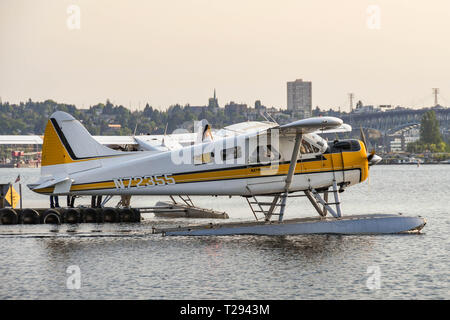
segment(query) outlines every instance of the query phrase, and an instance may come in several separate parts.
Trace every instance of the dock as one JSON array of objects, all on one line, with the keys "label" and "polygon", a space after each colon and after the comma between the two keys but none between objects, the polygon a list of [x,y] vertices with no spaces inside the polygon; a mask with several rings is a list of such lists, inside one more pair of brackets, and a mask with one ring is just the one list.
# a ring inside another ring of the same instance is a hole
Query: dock
[{"label": "dock", "polygon": [[[98,198],[93,198],[91,202],[91,206],[84,206],[74,207],[68,203],[68,207],[46,208],[26,208],[22,209],[22,198],[14,189],[11,183],[0,184],[0,224],[55,224],[70,223],[74,224],[81,223],[116,223],[125,222],[136,223],[142,220],[141,213],[153,213],[155,217],[170,218],[197,218],[220,219],[229,219],[228,215],[224,212],[220,212],[209,209],[200,208],[195,206],[189,196],[185,195],[178,195],[182,202],[176,202],[174,197],[170,196],[173,202],[157,202],[155,206],[150,207],[132,208],[130,205],[129,198],[124,202],[121,201],[116,207],[103,207]],[[17,208],[20,202],[20,209]]]},{"label": "dock", "polygon": [[4,208],[0,209],[0,224],[60,224],[67,223],[71,224],[86,223],[100,223],[141,222],[141,213],[139,209],[133,208],[120,208],[106,207],[102,208],[82,207],[78,207],[76,208],[28,208],[22,209]]},{"label": "dock", "polygon": [[168,218],[195,218],[218,219],[228,219],[229,217],[226,212],[221,212],[210,209],[201,208],[188,204],[177,203],[158,201],[154,207],[140,208],[141,212],[146,213],[150,212],[154,214],[155,217]]},{"label": "dock", "polygon": [[[120,203],[115,207],[104,207],[93,198],[90,206],[83,206],[73,207],[68,202],[68,207],[44,208],[22,208],[22,200],[10,183],[6,184],[0,184],[0,224],[58,224],[69,223],[73,224],[82,223],[120,223],[125,222],[134,223],[142,221],[141,213],[153,213],[155,217],[170,218],[196,218],[219,219],[227,219],[229,218],[227,213],[196,207],[188,196],[178,196],[184,203],[177,203],[173,197],[171,197],[173,202],[157,202],[155,206],[149,207],[131,208],[129,201]],[[20,202],[20,208],[17,207]]]}]

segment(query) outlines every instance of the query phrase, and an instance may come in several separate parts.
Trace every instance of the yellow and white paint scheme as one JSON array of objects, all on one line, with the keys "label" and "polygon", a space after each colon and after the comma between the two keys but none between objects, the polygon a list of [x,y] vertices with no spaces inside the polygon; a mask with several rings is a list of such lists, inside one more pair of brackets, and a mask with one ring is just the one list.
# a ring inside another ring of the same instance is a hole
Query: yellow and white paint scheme
[{"label": "yellow and white paint scheme", "polygon": [[[165,151],[150,151],[124,152],[113,150],[101,144],[91,136],[81,123],[65,112],[58,111],[51,115],[46,128],[43,143],[41,177],[36,183],[28,186],[34,191],[41,194],[102,195],[254,195],[281,193],[285,191],[285,183],[294,146],[295,133],[302,132],[302,142],[289,192],[325,188],[331,186],[334,178],[338,185],[349,186],[362,182],[368,178],[368,156],[364,143],[358,140],[349,140],[341,149],[335,148],[319,136],[316,132],[349,131],[339,118],[325,117],[304,119],[282,126],[272,122],[246,122],[230,126],[220,130],[206,142],[199,142]],[[274,131],[278,136],[273,144]]]},{"label": "yellow and white paint scheme", "polygon": [[[58,111],[51,115],[46,128],[43,142],[41,176],[38,182],[28,186],[34,191],[41,194],[66,195],[237,195],[246,197],[254,213],[250,196],[261,206],[266,204],[257,201],[256,196],[264,195],[273,197],[267,210],[261,210],[265,216],[264,221],[192,228],[165,230],[165,235],[210,235],[261,234],[270,235],[315,233],[370,234],[407,232],[421,230],[427,221],[421,217],[408,217],[390,214],[365,215],[343,217],[340,208],[339,192],[346,187],[365,181],[369,173],[369,166],[377,163],[382,159],[373,153],[368,155],[363,140],[342,140],[329,143],[318,135],[322,133],[350,131],[351,127],[342,123],[341,119],[330,117],[309,118],[282,125],[272,122],[245,122],[232,125],[215,132],[203,121],[197,133],[183,134],[184,143],[171,137],[156,147],[151,145],[143,151],[123,152],[110,149],[89,134],[80,122],[67,113]],[[319,218],[282,221],[289,193],[302,191],[319,213]],[[328,202],[329,187],[335,201]],[[278,215],[278,223],[271,220],[272,215]],[[280,207],[279,213],[274,213],[275,205]],[[327,218],[327,211],[334,217]],[[145,143],[154,138],[146,138]],[[336,205],[335,211],[330,205]],[[320,195],[323,191],[324,199]]]}]

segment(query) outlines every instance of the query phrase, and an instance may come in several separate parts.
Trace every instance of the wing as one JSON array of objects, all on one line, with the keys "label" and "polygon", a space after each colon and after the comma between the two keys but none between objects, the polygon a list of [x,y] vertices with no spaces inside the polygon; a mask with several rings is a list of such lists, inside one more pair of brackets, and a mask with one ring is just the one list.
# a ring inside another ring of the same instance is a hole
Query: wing
[{"label": "wing", "polygon": [[132,136],[93,136],[94,139],[98,142],[103,145],[130,145],[137,144],[135,140]]},{"label": "wing", "polygon": [[[0,144],[5,144],[24,145],[35,144],[42,145],[43,141],[43,137],[36,135],[0,135]],[[133,144],[137,144],[133,137],[129,136],[94,136],[92,137],[101,144],[106,145],[118,145]]]},{"label": "wing", "polygon": [[324,132],[330,130],[335,130],[343,125],[343,120],[335,117],[314,117],[310,118],[299,120],[283,125],[279,126],[280,134],[285,134],[306,133],[317,133]]},{"label": "wing", "polygon": [[320,129],[313,132],[314,133],[318,134],[327,133],[335,133],[348,132],[352,131],[352,127],[350,125],[346,124],[342,124],[342,125],[334,129],[322,130]]},{"label": "wing", "polygon": [[41,136],[35,135],[0,135],[0,144],[27,145],[33,145],[37,144],[38,145],[43,143],[43,140]]},{"label": "wing", "polygon": [[[184,133],[186,134],[160,135],[125,136],[92,136],[96,141],[101,144],[115,149],[119,146],[126,146],[124,145],[133,146],[134,150],[157,151],[161,152],[180,148],[184,145],[191,145],[195,140],[195,136],[191,133]],[[36,135],[0,135],[0,145],[43,145],[43,137]]]}]

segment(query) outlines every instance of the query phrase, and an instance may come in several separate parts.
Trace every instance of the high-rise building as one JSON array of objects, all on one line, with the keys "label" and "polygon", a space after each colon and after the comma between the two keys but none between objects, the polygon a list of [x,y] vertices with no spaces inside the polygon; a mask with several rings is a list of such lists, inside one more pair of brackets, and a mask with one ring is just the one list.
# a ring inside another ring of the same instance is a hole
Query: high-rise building
[{"label": "high-rise building", "polygon": [[294,80],[296,81],[287,82],[287,109],[292,111],[293,113],[305,118],[312,116],[312,83],[310,82],[304,81],[301,79]]}]

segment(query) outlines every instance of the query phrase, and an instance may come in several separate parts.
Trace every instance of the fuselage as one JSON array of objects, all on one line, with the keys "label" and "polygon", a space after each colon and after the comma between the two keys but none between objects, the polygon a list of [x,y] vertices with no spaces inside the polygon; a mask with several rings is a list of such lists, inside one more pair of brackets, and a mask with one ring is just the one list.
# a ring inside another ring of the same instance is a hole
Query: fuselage
[{"label": "fuselage", "polygon": [[[284,191],[286,175],[288,171],[294,142],[291,136],[280,137],[276,148],[265,142],[250,146],[249,137],[241,137],[239,141],[234,137],[156,154],[143,152],[126,153],[121,155],[81,161],[77,165],[81,167],[86,166],[86,170],[80,170],[69,175],[73,181],[69,191],[61,194],[82,195],[177,195],[181,194],[198,195],[250,195],[280,193]],[[367,154],[364,144],[358,140],[347,140],[329,144],[324,154],[306,142],[303,145],[297,160],[294,177],[288,191],[328,188],[335,179],[338,185],[350,186],[365,181],[368,175],[368,165]],[[54,186],[32,190],[39,193],[52,194],[56,191]]]}]

